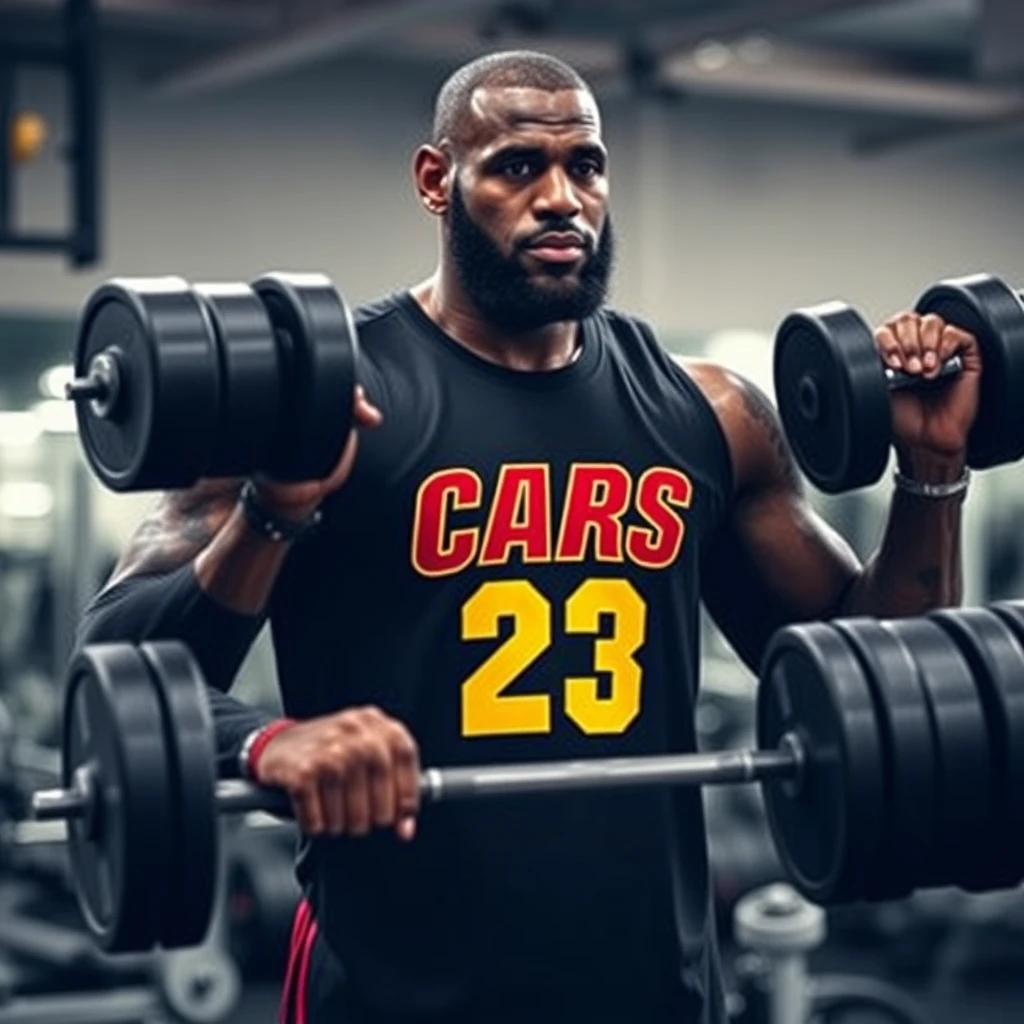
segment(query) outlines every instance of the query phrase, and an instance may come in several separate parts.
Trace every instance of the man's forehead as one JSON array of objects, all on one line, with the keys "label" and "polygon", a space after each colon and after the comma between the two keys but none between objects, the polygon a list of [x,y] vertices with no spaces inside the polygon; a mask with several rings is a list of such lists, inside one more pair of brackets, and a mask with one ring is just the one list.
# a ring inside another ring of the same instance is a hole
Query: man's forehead
[{"label": "man's forehead", "polygon": [[467,136],[477,143],[495,135],[519,131],[531,131],[549,129],[574,129],[596,134],[600,133],[600,115],[592,95],[587,90],[569,89],[550,90],[526,87],[481,86],[474,90],[470,102],[470,113]]}]

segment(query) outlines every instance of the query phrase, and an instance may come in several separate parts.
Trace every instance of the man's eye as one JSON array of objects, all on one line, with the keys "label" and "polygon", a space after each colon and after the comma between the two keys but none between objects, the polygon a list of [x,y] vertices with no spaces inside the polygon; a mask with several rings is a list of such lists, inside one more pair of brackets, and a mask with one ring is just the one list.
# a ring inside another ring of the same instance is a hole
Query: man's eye
[{"label": "man's eye", "polygon": [[534,171],[533,163],[528,160],[523,159],[511,161],[504,166],[504,174],[509,178],[513,180],[521,180],[529,177]]},{"label": "man's eye", "polygon": [[575,166],[575,172],[578,177],[588,179],[600,175],[602,169],[599,163],[593,160],[583,160],[577,162]]}]

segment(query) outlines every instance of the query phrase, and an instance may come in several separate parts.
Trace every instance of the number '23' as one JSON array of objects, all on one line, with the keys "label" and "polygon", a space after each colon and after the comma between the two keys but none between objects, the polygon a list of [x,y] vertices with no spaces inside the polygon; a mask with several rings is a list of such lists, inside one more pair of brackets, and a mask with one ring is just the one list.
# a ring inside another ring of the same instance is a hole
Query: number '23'
[{"label": "number '23'", "polygon": [[[513,633],[463,682],[461,694],[462,735],[483,736],[549,733],[552,729],[552,698],[550,694],[511,694],[504,692],[552,643],[552,609],[549,600],[526,580],[487,581],[467,600],[462,609],[461,632],[463,641],[497,639],[502,618],[513,619]],[[607,696],[600,696],[597,676],[567,677],[564,681],[564,713],[587,735],[623,733],[640,711],[642,671],[633,657],[646,638],[646,605],[629,581],[622,579],[591,578],[584,581],[564,602],[564,626],[566,633],[594,635],[593,669],[608,674],[612,682]],[[611,615],[614,624],[610,637],[600,637],[601,614]]]}]

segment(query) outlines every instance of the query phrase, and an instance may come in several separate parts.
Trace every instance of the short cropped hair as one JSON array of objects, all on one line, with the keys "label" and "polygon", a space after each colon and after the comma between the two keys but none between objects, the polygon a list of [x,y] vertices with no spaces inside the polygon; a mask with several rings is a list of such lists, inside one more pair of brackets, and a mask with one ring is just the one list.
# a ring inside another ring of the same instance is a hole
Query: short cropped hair
[{"label": "short cropped hair", "polygon": [[565,62],[553,56],[535,51],[518,50],[494,53],[476,59],[460,67],[445,82],[436,97],[433,126],[433,143],[438,146],[445,138],[456,141],[460,138],[460,123],[469,109],[472,96],[477,87],[535,88],[548,91],[579,90],[590,92],[590,88],[581,75]]}]

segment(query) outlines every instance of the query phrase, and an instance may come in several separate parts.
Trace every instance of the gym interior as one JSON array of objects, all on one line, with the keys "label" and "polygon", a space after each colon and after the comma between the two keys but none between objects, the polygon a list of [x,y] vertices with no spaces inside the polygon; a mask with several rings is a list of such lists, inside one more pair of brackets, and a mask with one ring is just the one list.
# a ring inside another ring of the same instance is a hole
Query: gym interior
[{"label": "gym interior", "polygon": [[[325,274],[352,308],[425,278],[437,257],[437,228],[413,189],[411,155],[429,136],[434,95],[462,62],[495,50],[534,49],[565,59],[590,83],[601,110],[617,245],[609,303],[646,318],[671,354],[721,362],[778,400],[773,361],[787,316],[827,302],[849,303],[870,326],[914,305],[937,283],[991,275],[1008,285],[1023,322],[1024,11],[1016,0],[37,0],[0,1],[0,720],[0,1023],[140,1020],[251,1021],[274,1019],[299,892],[293,871],[295,825],[260,811],[223,816],[214,924],[199,947],[109,954],[98,948],[77,902],[61,823],[32,820],[31,793],[62,784],[62,707],[79,618],[156,499],[155,488],[120,492],[101,481],[86,457],[68,382],[90,368],[75,364],[83,308],[108,280],[176,275],[190,282],[249,282],[268,272]],[[818,904],[795,891],[772,839],[759,786],[731,785],[704,789],[717,925],[733,1021],[796,1024],[812,1021],[994,1022],[1015,1019],[1024,1007],[1024,851],[1017,882],[981,893],[961,885],[929,885],[897,898]],[[962,515],[963,607],[1024,599],[1023,444],[1015,454],[974,470]],[[696,731],[702,752],[757,745],[757,681],[705,615]],[[878,544],[893,487],[891,464],[855,486],[803,485],[814,508],[865,559]],[[231,694],[270,709],[279,707],[272,644],[264,632],[245,660]],[[1010,367],[992,387],[1005,390],[1001,443],[1013,451],[1024,405],[1024,369]],[[1018,843],[1012,822],[974,838],[978,844]],[[780,941],[770,924],[790,913],[796,930]]]}]

